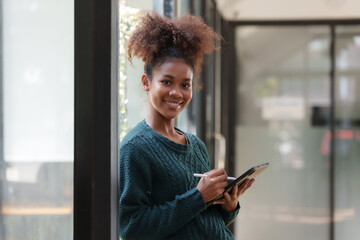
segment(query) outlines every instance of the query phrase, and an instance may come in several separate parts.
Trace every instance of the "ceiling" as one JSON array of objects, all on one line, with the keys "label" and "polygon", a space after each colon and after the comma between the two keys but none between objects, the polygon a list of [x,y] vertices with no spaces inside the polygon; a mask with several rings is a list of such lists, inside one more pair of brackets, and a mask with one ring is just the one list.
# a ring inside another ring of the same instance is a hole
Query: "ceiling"
[{"label": "ceiling", "polygon": [[335,19],[360,19],[360,1],[356,0],[276,0],[215,0],[218,8],[223,17],[227,20],[233,21],[256,20],[304,20]]}]

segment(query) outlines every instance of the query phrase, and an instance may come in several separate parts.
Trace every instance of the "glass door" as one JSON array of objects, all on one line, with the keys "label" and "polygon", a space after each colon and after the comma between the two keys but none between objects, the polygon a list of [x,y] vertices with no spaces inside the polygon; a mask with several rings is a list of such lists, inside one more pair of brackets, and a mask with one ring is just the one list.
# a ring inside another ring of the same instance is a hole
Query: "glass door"
[{"label": "glass door", "polygon": [[240,203],[243,207],[235,225],[235,233],[238,238],[261,240],[291,239],[295,240],[312,239],[316,240],[329,239],[330,229],[330,176],[329,147],[325,142],[329,135],[330,126],[328,115],[331,102],[330,95],[330,28],[326,26],[245,26],[236,28],[235,35],[237,61],[241,67],[237,67],[236,105],[235,144],[235,175],[239,175],[250,167],[265,162],[270,162],[270,167],[258,177],[252,188],[242,198]]}]

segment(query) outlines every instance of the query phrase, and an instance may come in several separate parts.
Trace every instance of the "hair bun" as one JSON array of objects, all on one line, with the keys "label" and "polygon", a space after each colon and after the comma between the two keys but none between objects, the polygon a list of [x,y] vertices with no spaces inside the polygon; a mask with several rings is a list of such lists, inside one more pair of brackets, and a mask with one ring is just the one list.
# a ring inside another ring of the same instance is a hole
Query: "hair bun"
[{"label": "hair bun", "polygon": [[154,12],[149,12],[141,18],[140,24],[134,32],[131,37],[128,44],[128,55],[130,62],[133,57],[137,57],[147,64],[152,62],[159,58],[170,56],[171,49],[175,49],[182,54],[175,55],[177,57],[181,57],[189,61],[194,68],[195,71],[200,71],[204,55],[210,53],[216,49],[215,42],[216,39],[221,39],[221,36],[216,33],[204,22],[202,18],[189,15],[185,15],[178,18],[172,19],[160,15]]}]

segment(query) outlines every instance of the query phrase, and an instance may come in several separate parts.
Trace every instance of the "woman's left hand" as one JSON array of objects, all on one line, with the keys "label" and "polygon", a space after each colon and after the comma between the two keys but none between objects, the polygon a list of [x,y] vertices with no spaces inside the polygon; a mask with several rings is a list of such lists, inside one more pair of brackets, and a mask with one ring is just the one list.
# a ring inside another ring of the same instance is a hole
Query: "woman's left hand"
[{"label": "woman's left hand", "polygon": [[240,197],[247,189],[251,187],[251,186],[255,180],[256,179],[250,179],[252,180],[247,179],[244,183],[237,187],[234,187],[230,193],[230,194],[226,192],[224,194],[224,198],[220,200],[213,202],[214,206],[216,204],[220,204],[224,210],[228,211],[229,212],[233,211],[236,209],[238,201]]}]

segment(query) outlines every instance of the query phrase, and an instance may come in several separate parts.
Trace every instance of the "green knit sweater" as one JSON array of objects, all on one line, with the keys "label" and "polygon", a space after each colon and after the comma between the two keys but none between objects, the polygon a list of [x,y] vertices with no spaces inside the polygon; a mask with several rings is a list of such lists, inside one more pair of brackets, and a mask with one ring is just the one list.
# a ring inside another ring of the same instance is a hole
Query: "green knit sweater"
[{"label": "green knit sweater", "polygon": [[201,173],[209,171],[209,157],[205,146],[201,140],[192,134],[184,133],[187,139],[187,145],[178,144],[166,138],[147,125],[144,120],[127,134],[122,143],[120,150],[120,199],[119,206],[120,236],[125,240],[129,239],[136,240],[167,239],[222,240],[235,239],[226,226],[233,222],[239,211],[239,204],[235,211],[230,213],[225,211],[219,206],[214,206],[207,208],[200,193],[196,188],[199,178],[194,178],[193,173]]}]

